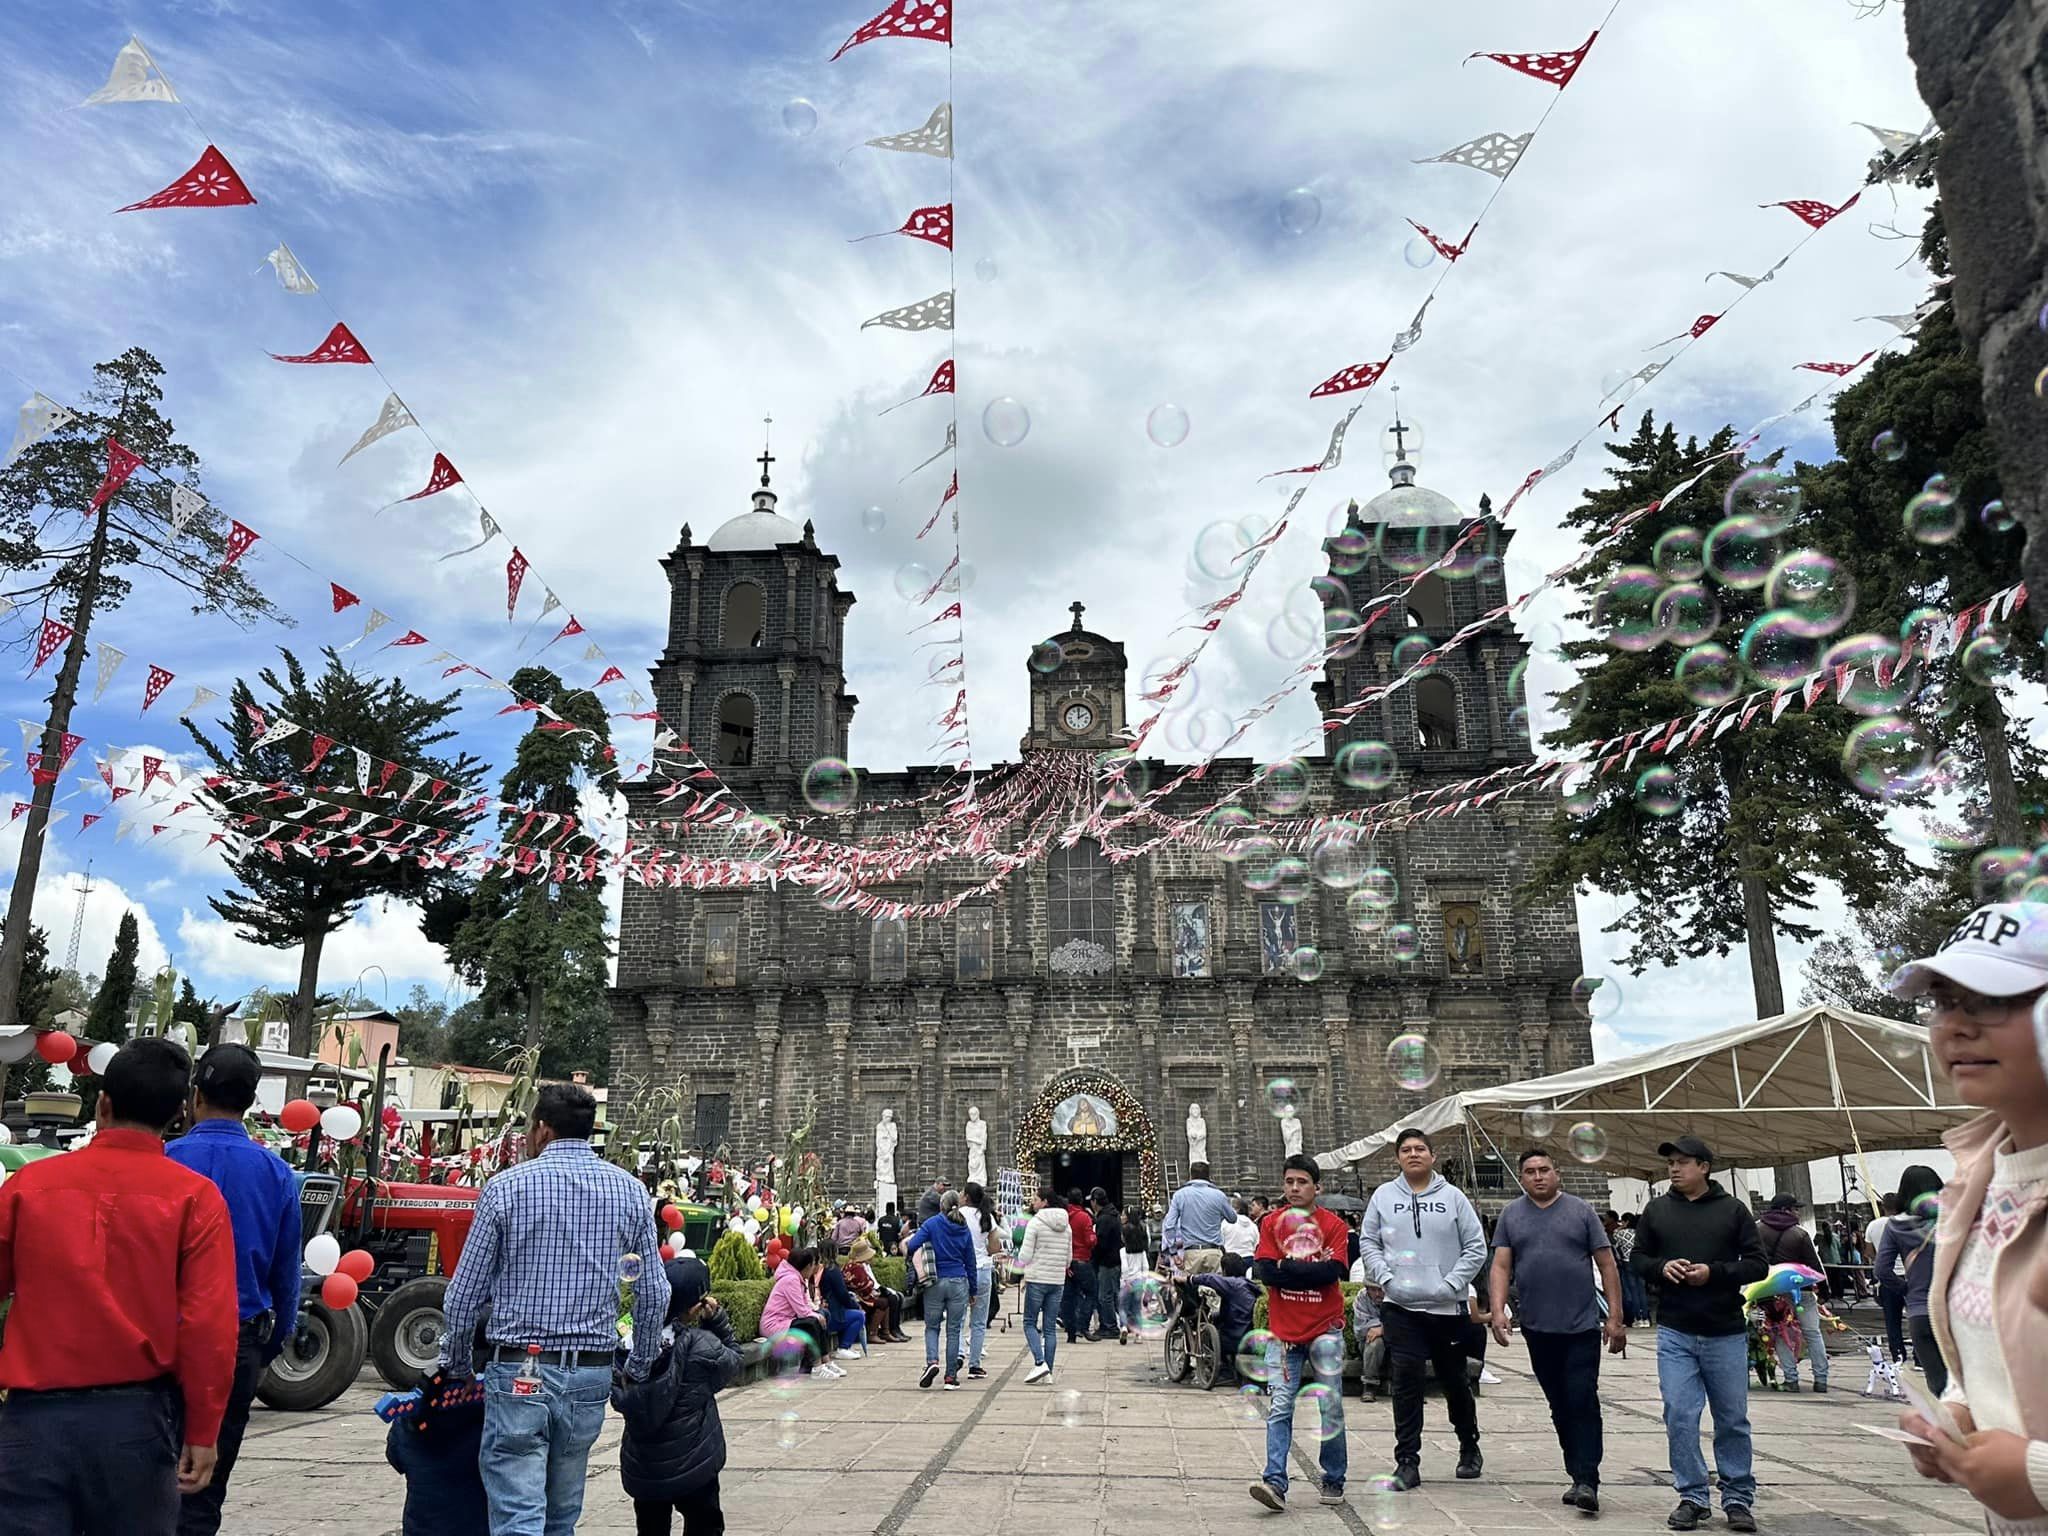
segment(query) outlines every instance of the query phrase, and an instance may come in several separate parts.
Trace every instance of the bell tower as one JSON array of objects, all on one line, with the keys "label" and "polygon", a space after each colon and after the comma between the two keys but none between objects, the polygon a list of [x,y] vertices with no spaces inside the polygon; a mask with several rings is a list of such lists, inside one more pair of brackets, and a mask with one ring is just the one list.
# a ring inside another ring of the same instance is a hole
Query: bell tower
[{"label": "bell tower", "polygon": [[1020,744],[1022,750],[1112,750],[1124,744],[1121,734],[1126,722],[1125,683],[1128,663],[1121,644],[1084,628],[1084,605],[1077,601],[1070,605],[1071,627],[1035,645],[1027,662],[1031,724]]}]

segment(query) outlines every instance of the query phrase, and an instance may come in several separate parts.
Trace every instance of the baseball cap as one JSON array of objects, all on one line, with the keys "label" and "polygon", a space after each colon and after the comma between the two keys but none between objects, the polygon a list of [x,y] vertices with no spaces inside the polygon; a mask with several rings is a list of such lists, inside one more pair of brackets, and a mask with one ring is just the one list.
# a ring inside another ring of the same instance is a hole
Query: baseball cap
[{"label": "baseball cap", "polygon": [[253,1098],[262,1075],[261,1063],[254,1051],[244,1044],[223,1042],[209,1047],[199,1060],[194,1070],[193,1085],[211,1101],[233,1103],[245,1097]]},{"label": "baseball cap", "polygon": [[2003,902],[1978,907],[1945,938],[1932,956],[1909,962],[1892,973],[1887,986],[1896,995],[1907,998],[1923,996],[1936,978],[1945,979],[1986,997],[2005,997],[2048,988],[2048,912],[2035,903]]},{"label": "baseball cap", "polygon": [[1795,1210],[1800,1208],[1803,1203],[1797,1196],[1789,1192],[1784,1192],[1775,1195],[1770,1202],[1769,1209],[1776,1210]]},{"label": "baseball cap", "polygon": [[1701,1138],[1688,1134],[1660,1145],[1657,1150],[1660,1157],[1684,1156],[1710,1165],[1714,1160],[1711,1150]]}]

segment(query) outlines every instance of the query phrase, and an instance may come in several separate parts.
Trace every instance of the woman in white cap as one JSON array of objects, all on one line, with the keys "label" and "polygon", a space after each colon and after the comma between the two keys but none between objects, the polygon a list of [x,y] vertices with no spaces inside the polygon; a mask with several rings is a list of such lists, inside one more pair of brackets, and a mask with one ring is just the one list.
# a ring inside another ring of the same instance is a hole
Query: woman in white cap
[{"label": "woman in white cap", "polygon": [[2048,906],[1999,902],[1977,909],[1945,939],[1934,955],[1902,966],[1890,980],[1893,992],[1916,1000],[1936,1060],[1960,1100],[1985,1112],[1943,1137],[1957,1168],[1941,1195],[1933,1274],[1928,1293],[1929,1320],[1952,1375],[1942,1400],[1958,1434],[1952,1435],[1913,1411],[1902,1416],[1901,1426],[1934,1444],[1909,1449],[1922,1475],[1962,1485],[1991,1513],[1999,1533],[2048,1533],[2048,1375],[2037,1367],[2048,1351],[2048,1254],[2043,1215],[2048,1212],[2048,1088],[2037,1008],[2048,991]]}]

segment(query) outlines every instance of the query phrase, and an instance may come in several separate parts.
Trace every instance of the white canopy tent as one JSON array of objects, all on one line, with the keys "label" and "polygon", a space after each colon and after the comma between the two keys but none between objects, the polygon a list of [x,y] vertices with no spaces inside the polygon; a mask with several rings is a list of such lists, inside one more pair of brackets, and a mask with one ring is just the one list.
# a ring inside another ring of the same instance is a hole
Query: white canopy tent
[{"label": "white canopy tent", "polygon": [[1567,1148],[1574,1127],[1592,1125],[1605,1145],[1596,1170],[1655,1182],[1666,1175],[1657,1146],[1689,1131],[1707,1141],[1721,1167],[1764,1167],[1879,1150],[1933,1147],[1945,1132],[1978,1112],[1956,1101],[1934,1065],[1925,1028],[1829,1006],[1815,1006],[1614,1061],[1440,1098],[1374,1133],[1317,1157],[1324,1169],[1340,1169],[1390,1151],[1398,1131],[1412,1124],[1432,1134],[1461,1129],[1471,1153],[1495,1152],[1511,1167],[1518,1151],[1529,1142]]}]

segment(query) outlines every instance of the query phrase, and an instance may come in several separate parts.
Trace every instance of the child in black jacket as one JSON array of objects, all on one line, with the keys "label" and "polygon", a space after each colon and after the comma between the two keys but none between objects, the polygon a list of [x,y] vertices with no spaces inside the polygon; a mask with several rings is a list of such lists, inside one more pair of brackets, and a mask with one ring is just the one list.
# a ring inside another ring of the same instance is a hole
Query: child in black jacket
[{"label": "child in black jacket", "polygon": [[738,1376],[742,1358],[729,1321],[710,1289],[708,1267],[695,1257],[672,1260],[665,1267],[671,1288],[667,1330],[673,1335],[644,1381],[633,1382],[616,1373],[610,1400],[624,1420],[620,1467],[624,1490],[634,1503],[637,1536],[669,1536],[673,1513],[683,1514],[685,1536],[722,1536],[725,1526],[718,1498],[718,1476],[726,1460],[726,1445],[714,1396]]}]

